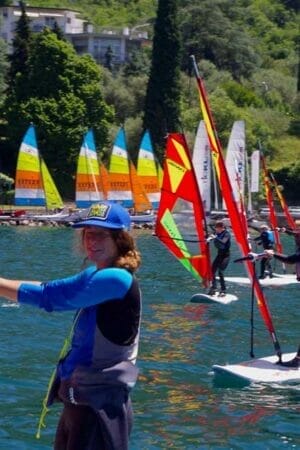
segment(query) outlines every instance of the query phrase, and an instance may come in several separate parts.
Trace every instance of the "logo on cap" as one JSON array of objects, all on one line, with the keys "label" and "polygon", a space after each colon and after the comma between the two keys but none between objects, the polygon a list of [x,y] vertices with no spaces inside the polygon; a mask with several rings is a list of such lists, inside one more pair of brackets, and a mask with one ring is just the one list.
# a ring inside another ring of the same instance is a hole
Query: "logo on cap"
[{"label": "logo on cap", "polygon": [[91,206],[88,214],[88,218],[94,217],[97,218],[104,220],[106,220],[109,213],[110,207],[110,205],[104,204],[96,204]]}]

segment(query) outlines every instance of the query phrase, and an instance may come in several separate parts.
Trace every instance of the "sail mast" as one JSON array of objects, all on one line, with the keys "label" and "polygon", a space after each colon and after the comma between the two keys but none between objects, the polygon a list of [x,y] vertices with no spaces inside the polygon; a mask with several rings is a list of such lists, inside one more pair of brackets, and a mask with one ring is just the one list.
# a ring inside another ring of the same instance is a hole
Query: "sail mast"
[{"label": "sail mast", "polygon": [[[215,165],[217,175],[219,182],[231,221],[231,225],[237,242],[239,245],[242,255],[245,256],[250,252],[250,246],[244,229],[244,225],[242,220],[235,200],[232,195],[232,190],[230,180],[225,165],[221,145],[219,141],[208,102],[203,82],[200,77],[197,65],[194,56],[192,57],[195,73],[199,94],[201,111],[205,122],[210,143],[210,147],[212,152],[212,158]],[[275,350],[280,360],[281,358],[281,350],[269,310],[266,299],[258,280],[252,262],[246,259],[245,263],[248,273],[252,282],[257,301],[258,306],[261,313],[262,317],[271,336]]]},{"label": "sail mast", "polygon": [[296,225],[294,220],[288,208],[288,206],[283,196],[275,179],[273,174],[269,171],[269,175],[273,185],[275,189],[275,191],[280,203],[288,224],[291,229],[294,230],[296,229]]}]

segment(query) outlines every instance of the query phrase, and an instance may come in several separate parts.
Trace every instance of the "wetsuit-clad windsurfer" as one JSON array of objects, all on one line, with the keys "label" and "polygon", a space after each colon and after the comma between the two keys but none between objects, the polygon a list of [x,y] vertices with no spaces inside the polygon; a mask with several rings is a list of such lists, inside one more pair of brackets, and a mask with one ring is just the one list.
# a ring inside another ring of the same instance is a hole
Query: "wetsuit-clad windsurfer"
[{"label": "wetsuit-clad windsurfer", "polygon": [[[295,250],[295,254],[296,254],[300,255],[300,221],[296,219],[295,223],[297,228],[295,229],[287,228],[285,227],[279,228],[279,231],[294,236],[296,249]],[[300,258],[299,261],[296,261],[295,264],[297,281],[300,281]]]},{"label": "wetsuit-clad windsurfer", "polygon": [[212,284],[208,293],[208,295],[215,295],[217,291],[217,283],[216,274],[218,270],[218,272],[221,288],[219,296],[226,296],[226,288],[224,276],[224,272],[228,265],[229,264],[230,256],[231,236],[225,225],[223,221],[217,221],[215,225],[215,234],[210,236],[208,240],[213,240],[215,246],[217,250],[217,254],[212,264]]},{"label": "wetsuit-clad windsurfer", "polygon": [[[261,232],[259,236],[253,239],[258,245],[262,245],[265,251],[266,250],[274,249],[274,235],[273,231],[271,231],[268,225],[264,224],[262,224],[260,228]],[[273,277],[273,273],[272,266],[269,259],[267,258],[262,258],[261,261],[260,270],[260,274],[259,278],[264,280],[265,276],[265,272],[267,269],[269,277],[271,278]]]}]

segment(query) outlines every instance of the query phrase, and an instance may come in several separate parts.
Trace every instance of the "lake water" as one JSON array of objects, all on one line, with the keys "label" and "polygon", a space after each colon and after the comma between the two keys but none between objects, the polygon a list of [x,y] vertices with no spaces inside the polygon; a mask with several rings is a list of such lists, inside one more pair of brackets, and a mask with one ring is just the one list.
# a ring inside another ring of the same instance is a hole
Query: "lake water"
[{"label": "lake water", "polygon": [[[144,263],[138,274],[143,293],[143,317],[139,358],[140,378],[132,394],[135,416],[135,421],[130,443],[130,450],[179,449],[300,449],[300,386],[277,386],[221,387],[215,384],[211,371],[212,364],[249,360],[251,289],[231,284],[230,291],[239,296],[239,301],[226,306],[192,304],[190,297],[201,290],[197,283],[150,232],[137,231],[136,236]],[[57,404],[46,417],[47,426],[39,440],[35,439],[36,425],[39,417],[41,402],[63,341],[69,330],[72,319],[72,313],[47,313],[34,308],[12,306],[6,301],[0,298],[0,449],[27,450],[37,449],[42,450],[51,449],[60,408]],[[78,233],[70,228],[55,229],[51,228],[0,227],[0,276],[22,279],[45,280],[69,275],[79,271],[82,259],[77,249]],[[267,296],[283,352],[295,352],[300,338],[299,315],[299,284],[266,290]],[[273,355],[273,345],[255,306],[255,357]],[[244,274],[243,265],[231,263],[227,271],[229,275]],[[286,252],[293,250],[293,240],[287,236],[284,245]],[[234,248],[232,259],[239,255]]]}]

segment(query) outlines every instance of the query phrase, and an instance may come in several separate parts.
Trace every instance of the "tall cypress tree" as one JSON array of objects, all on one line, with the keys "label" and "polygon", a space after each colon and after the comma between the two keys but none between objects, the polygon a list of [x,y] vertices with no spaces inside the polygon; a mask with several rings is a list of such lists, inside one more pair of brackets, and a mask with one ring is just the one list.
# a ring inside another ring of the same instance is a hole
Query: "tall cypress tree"
[{"label": "tall cypress tree", "polygon": [[28,65],[28,61],[30,50],[30,46],[32,34],[30,28],[30,21],[26,13],[24,1],[20,1],[21,15],[16,25],[15,36],[13,40],[13,51],[9,58],[10,65],[7,82],[8,86],[8,92],[10,93],[14,92],[17,98],[22,99],[26,94],[26,86],[20,85],[19,81],[20,77],[24,81],[29,70]]},{"label": "tall cypress tree", "polygon": [[144,127],[150,131],[153,143],[161,159],[162,159],[166,133],[171,132],[179,131],[180,99],[180,77],[181,43],[177,17],[178,5],[178,0],[159,0],[158,5],[157,16],[154,28],[152,62],[145,100]]}]

